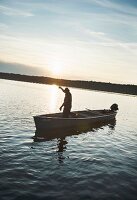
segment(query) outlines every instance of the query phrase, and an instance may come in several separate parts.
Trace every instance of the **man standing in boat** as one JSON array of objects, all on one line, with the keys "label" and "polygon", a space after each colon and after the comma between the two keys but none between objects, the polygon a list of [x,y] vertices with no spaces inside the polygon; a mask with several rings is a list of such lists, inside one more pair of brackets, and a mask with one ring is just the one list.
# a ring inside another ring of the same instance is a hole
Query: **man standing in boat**
[{"label": "man standing in boat", "polygon": [[65,96],[64,101],[60,108],[61,111],[63,106],[64,107],[63,112],[63,116],[64,118],[68,118],[69,117],[72,104],[72,96],[69,89],[67,88],[63,89],[62,87],[58,87],[65,93]]}]

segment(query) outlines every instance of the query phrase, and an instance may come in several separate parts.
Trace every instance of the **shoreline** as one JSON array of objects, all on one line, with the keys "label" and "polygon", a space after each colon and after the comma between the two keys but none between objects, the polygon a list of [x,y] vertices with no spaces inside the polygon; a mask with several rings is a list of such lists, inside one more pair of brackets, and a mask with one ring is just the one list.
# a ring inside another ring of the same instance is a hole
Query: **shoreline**
[{"label": "shoreline", "polygon": [[0,72],[0,79],[12,80],[26,82],[37,83],[44,84],[48,84],[50,85],[55,84],[59,86],[62,86],[71,87],[85,89],[97,91],[110,92],[124,94],[133,95],[137,95],[137,85],[131,85],[108,83],[104,82],[88,81],[76,80],[58,79],[49,77],[39,76],[22,75],[20,74],[8,73]]}]

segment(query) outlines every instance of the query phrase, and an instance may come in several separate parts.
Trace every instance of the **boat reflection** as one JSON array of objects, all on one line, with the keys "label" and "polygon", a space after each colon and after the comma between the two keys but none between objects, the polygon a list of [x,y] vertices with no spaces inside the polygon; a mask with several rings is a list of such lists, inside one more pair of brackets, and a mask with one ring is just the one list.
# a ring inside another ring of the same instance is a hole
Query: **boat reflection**
[{"label": "boat reflection", "polygon": [[57,147],[57,152],[62,152],[66,149],[66,145],[68,142],[64,139],[66,138],[59,138],[58,141],[57,145],[58,149]]},{"label": "boat reflection", "polygon": [[59,138],[57,144],[57,150],[58,156],[58,160],[60,164],[64,162],[65,156],[64,157],[63,153],[66,149],[67,148],[66,145],[68,143],[65,138]]},{"label": "boat reflection", "polygon": [[[59,163],[59,164],[63,164],[65,159],[66,159],[66,157],[64,153],[66,151],[68,142],[67,143],[66,137],[68,136],[77,135],[83,133],[85,133],[89,131],[91,132],[95,132],[96,130],[107,126],[109,129],[108,134],[112,134],[115,128],[116,122],[116,120],[114,120],[109,123],[105,124],[98,124],[97,126],[97,124],[93,127],[89,129],[76,131],[73,130],[69,131],[59,131],[61,132],[56,131],[49,136],[49,133],[48,135],[45,133],[39,133],[37,132],[33,138],[34,142],[41,142],[51,140],[57,138],[57,146],[56,150],[57,154],[57,159]],[[46,134],[46,138],[45,136]],[[41,135],[38,135],[39,134]],[[68,156],[67,157],[68,159]]]},{"label": "boat reflection", "polygon": [[115,129],[116,121],[117,120],[113,120],[108,123],[100,123],[96,124],[93,126],[89,128],[85,127],[81,127],[81,129],[79,130],[55,130],[51,132],[40,132],[36,131],[35,134],[34,138],[33,136],[34,141],[37,141],[50,140],[57,138],[57,139],[60,138],[65,138],[67,136],[78,135],[82,133],[85,133],[91,131],[95,131],[95,129],[98,129],[104,127],[102,126],[107,126],[111,129],[109,130],[113,130]]},{"label": "boat reflection", "polygon": [[109,123],[108,126],[111,130],[115,130],[116,120],[114,120],[113,123]]}]

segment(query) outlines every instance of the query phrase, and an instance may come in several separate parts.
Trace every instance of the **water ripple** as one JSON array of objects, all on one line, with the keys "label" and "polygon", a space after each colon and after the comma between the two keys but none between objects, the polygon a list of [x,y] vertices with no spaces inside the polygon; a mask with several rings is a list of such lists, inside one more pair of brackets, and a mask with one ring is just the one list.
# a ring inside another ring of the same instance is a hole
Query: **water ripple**
[{"label": "water ripple", "polygon": [[[0,177],[0,195],[2,200],[37,199],[77,199],[75,200],[91,199],[136,200],[137,192],[137,133],[137,124],[136,126],[137,111],[134,107],[137,107],[137,102],[135,97],[95,92],[72,89],[74,100],[73,110],[77,109],[77,105],[81,110],[86,104],[89,108],[91,104],[89,100],[89,95],[92,100],[92,105],[96,105],[102,107],[107,107],[106,102],[113,102],[116,98],[120,108],[115,126],[109,125],[93,129],[88,132],[84,132],[78,135],[74,135],[64,138],[57,138],[47,141],[36,142],[31,138],[36,133],[32,116],[40,113],[44,113],[43,108],[49,113],[50,98],[52,86],[41,85],[2,80],[1,84],[0,97]],[[57,102],[62,102],[62,97],[58,96]],[[58,112],[58,105],[55,105],[54,111]],[[75,103],[75,99],[79,99],[79,103]],[[130,106],[130,109],[126,109]]]}]

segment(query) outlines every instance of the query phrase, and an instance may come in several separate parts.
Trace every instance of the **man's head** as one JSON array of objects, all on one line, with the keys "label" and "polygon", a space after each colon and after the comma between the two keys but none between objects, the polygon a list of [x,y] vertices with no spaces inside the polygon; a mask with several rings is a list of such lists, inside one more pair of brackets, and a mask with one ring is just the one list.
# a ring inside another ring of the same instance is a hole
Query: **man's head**
[{"label": "man's head", "polygon": [[65,88],[65,93],[68,93],[69,91],[69,89],[67,88]]}]

